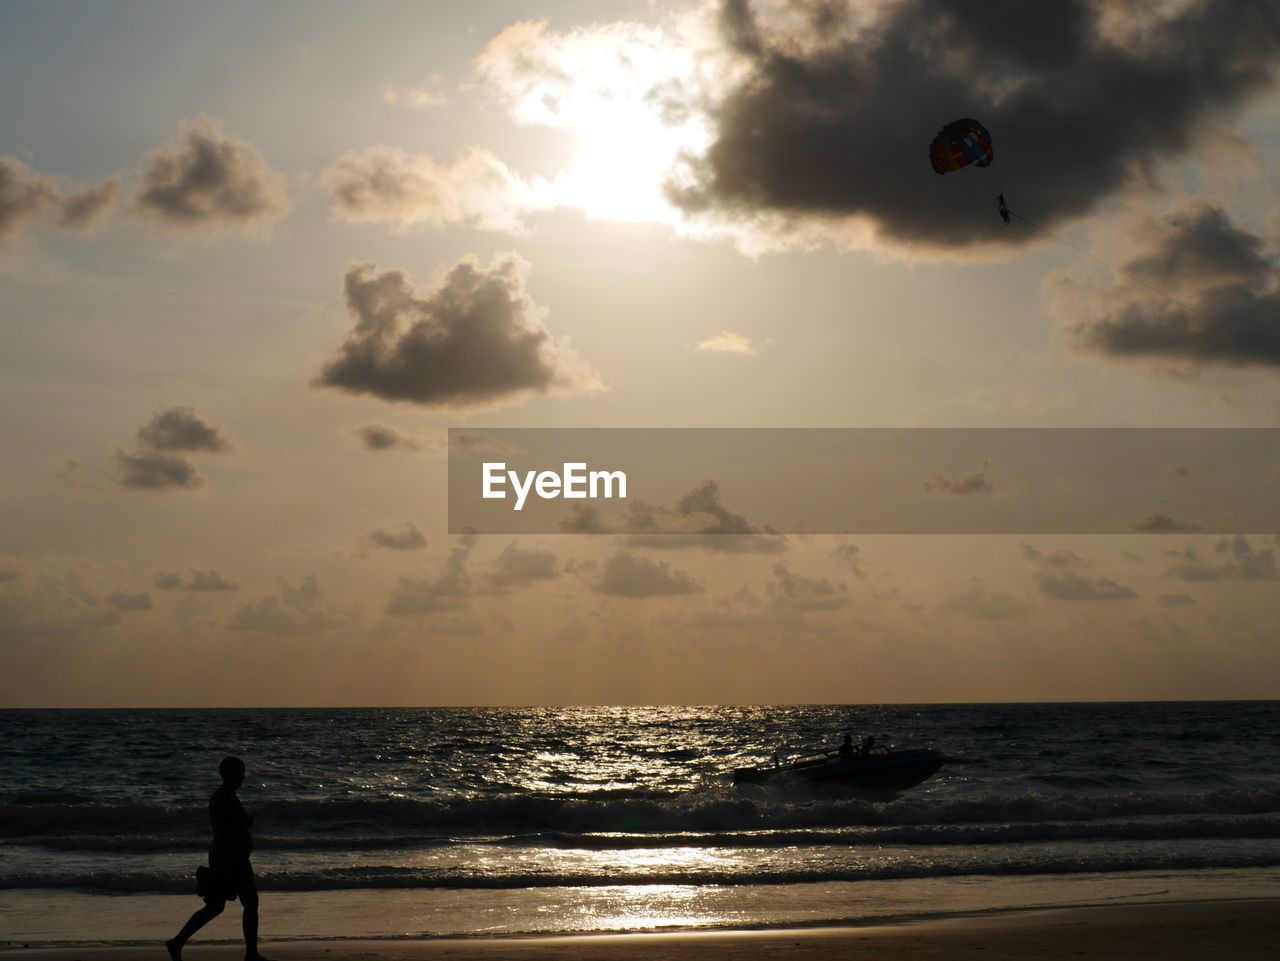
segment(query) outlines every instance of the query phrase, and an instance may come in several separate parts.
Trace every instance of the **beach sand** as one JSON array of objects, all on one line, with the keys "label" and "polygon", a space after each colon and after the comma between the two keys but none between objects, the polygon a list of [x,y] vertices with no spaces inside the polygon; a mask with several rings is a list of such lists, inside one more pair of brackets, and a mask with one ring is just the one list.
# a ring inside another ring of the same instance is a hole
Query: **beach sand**
[{"label": "beach sand", "polygon": [[[263,944],[264,954],[279,961],[334,961],[351,958],[372,961],[660,961],[718,961],[783,958],[804,961],[823,959],[870,961],[945,961],[1086,958],[1095,961],[1230,959],[1237,961],[1277,958],[1276,918],[1280,909],[1280,899],[1058,909],[958,917],[871,926],[521,938],[357,941],[301,941]],[[5,950],[0,955],[6,961],[164,961],[162,946],[85,946]],[[243,956],[242,944],[194,944],[184,954],[185,961],[232,961]]]}]

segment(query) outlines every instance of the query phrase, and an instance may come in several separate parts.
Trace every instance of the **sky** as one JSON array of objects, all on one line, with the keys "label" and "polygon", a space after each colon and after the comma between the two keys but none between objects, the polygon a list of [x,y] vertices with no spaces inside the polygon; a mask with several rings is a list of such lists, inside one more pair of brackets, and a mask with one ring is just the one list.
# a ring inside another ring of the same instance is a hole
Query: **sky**
[{"label": "sky", "polygon": [[[1280,9],[1248,0],[967,4],[942,0],[400,4],[0,3],[0,707],[1001,701],[1280,697],[1275,532],[1210,535],[1187,529],[1105,536],[772,536],[731,478],[691,494],[714,524],[730,518],[741,536],[658,540],[589,533],[519,536],[448,533],[445,440],[448,427],[1273,427],[1280,412],[1280,89]],[[973,116],[991,132],[995,161],[938,176],[928,166],[929,143],[946,122]],[[982,496],[1001,479],[976,462],[964,496]],[[1002,191],[1015,217],[1006,226],[995,209]]]}]

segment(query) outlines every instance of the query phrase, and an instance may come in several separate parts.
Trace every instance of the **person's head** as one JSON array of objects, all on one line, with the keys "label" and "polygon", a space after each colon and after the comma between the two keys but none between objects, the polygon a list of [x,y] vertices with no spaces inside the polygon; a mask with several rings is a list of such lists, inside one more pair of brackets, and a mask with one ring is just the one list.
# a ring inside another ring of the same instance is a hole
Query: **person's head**
[{"label": "person's head", "polygon": [[845,732],[843,739],[843,743],[848,744],[852,744],[852,739],[851,734]]},{"label": "person's head", "polygon": [[243,760],[234,756],[227,756],[219,763],[219,773],[224,784],[234,789],[239,787],[244,782],[246,767]]}]

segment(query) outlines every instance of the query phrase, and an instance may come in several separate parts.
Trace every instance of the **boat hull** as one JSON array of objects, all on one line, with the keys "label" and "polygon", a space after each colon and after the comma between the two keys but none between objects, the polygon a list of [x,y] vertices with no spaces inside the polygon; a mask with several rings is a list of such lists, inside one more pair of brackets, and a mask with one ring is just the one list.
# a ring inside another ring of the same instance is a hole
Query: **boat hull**
[{"label": "boat hull", "polygon": [[834,756],[806,760],[778,767],[740,768],[734,771],[734,784],[836,784],[859,790],[875,792],[894,792],[916,786],[936,774],[947,761],[946,755],[934,750],[913,750],[850,758]]}]

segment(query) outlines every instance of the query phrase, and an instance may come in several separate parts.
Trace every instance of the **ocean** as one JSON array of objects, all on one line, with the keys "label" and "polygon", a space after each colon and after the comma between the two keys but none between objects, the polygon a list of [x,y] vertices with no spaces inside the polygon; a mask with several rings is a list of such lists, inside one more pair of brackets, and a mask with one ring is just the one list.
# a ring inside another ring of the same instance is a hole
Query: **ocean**
[{"label": "ocean", "polygon": [[[0,711],[0,943],[80,939],[92,917],[94,939],[129,939],[139,917],[180,919],[195,906],[193,873],[208,848],[207,804],[223,754],[239,754],[249,765],[241,800],[256,817],[254,862],[264,896],[264,933],[271,933],[271,905],[292,905],[286,936],[466,934],[800,923],[1158,894],[1280,894],[1280,702],[869,706]],[[933,747],[955,759],[934,778],[895,797],[868,797],[837,787],[734,786],[727,775],[736,766],[768,762],[774,753],[835,746],[844,732],[870,733],[897,749]],[[352,930],[338,928],[344,905],[380,905],[352,913]]]}]

